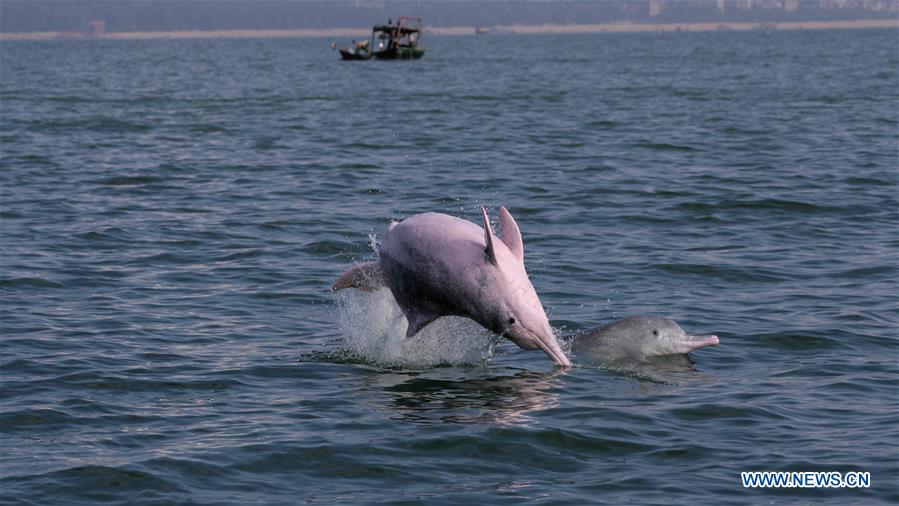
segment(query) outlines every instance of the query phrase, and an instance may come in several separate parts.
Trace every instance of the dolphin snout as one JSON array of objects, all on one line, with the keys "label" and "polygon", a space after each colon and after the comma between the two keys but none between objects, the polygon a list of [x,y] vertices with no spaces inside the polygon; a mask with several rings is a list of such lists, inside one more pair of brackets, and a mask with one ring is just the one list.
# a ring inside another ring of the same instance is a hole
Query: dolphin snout
[{"label": "dolphin snout", "polygon": [[565,367],[572,367],[571,362],[562,350],[554,335],[550,329],[545,332],[536,332],[520,326],[513,330],[511,328],[500,334],[510,340],[523,349],[530,350],[540,349],[553,361],[555,365]]},{"label": "dolphin snout", "polygon": [[714,346],[719,344],[719,338],[715,335],[706,335],[702,336],[687,336],[686,340],[679,343],[679,353],[688,353],[697,349],[709,346]]},{"label": "dolphin snout", "polygon": [[572,365],[568,358],[562,350],[554,336],[551,334],[547,337],[535,336],[537,346],[549,356],[555,365],[563,367],[571,367]]}]

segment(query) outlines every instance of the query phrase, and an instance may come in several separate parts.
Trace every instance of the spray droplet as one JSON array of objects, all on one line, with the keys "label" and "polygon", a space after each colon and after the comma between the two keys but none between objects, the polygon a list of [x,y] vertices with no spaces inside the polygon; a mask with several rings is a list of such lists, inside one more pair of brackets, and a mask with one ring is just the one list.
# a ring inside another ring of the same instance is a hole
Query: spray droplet
[{"label": "spray droplet", "polygon": [[405,338],[408,322],[388,289],[384,288],[375,292],[366,293],[355,290],[344,290],[336,293],[337,315],[345,346],[345,351],[364,361],[380,366],[397,367],[427,368],[442,365],[483,365],[492,357],[496,346],[501,338],[467,318],[457,317],[443,317],[428,325],[413,337]]}]

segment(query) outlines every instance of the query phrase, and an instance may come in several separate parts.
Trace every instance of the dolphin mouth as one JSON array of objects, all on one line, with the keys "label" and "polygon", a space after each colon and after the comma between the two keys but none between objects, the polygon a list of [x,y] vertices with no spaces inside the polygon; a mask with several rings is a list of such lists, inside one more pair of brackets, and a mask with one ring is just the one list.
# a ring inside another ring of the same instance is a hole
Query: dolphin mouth
[{"label": "dolphin mouth", "polygon": [[688,353],[694,350],[710,346],[714,346],[719,344],[719,338],[715,335],[704,335],[702,336],[687,336],[687,339],[678,343],[678,351],[681,353]]},{"label": "dolphin mouth", "polygon": [[567,367],[573,367],[567,356],[564,353],[555,338],[555,337],[544,339],[537,336],[538,347],[548,355],[556,366]]},{"label": "dolphin mouth", "polygon": [[530,350],[540,349],[551,359],[556,366],[567,367],[572,367],[571,362],[562,350],[552,331],[548,330],[548,336],[544,337],[544,335],[533,332],[527,329],[521,329],[522,336],[517,337],[508,330],[500,335],[510,340],[523,349]]}]

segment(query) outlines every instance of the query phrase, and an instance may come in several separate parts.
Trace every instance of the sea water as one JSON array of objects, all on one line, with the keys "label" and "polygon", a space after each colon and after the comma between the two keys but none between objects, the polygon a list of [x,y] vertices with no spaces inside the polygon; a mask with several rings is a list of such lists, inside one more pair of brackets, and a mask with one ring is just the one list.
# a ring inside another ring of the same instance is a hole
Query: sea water
[{"label": "sea water", "polygon": [[[424,59],[412,62],[341,62],[326,39],[6,42],[0,44],[0,327],[0,499],[5,504],[522,504],[787,504],[896,504],[899,500],[899,401],[897,322],[897,119],[899,55],[896,30],[428,37]],[[599,368],[556,369],[542,352],[521,350],[464,319],[444,319],[407,341],[404,318],[388,292],[331,294],[330,285],[351,263],[370,260],[390,221],[432,210],[478,222],[482,204],[495,216],[506,205],[523,231],[526,268],[560,338],[630,315],[670,316],[692,334],[717,334],[722,344],[697,351],[681,373],[630,374]],[[871,487],[836,489],[743,488],[741,471],[871,472]]]}]

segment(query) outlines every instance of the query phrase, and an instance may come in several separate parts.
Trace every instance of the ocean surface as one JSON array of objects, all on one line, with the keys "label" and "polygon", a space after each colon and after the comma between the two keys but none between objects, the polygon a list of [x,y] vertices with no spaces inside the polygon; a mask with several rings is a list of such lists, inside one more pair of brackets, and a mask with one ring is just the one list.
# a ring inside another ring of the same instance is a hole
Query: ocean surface
[{"label": "ocean surface", "polygon": [[[341,62],[327,39],[7,42],[0,44],[0,329],[0,503],[5,504],[773,504],[899,504],[899,160],[899,39],[895,30],[830,31],[427,37],[425,58],[414,62]],[[632,315],[670,316],[692,334],[718,334],[721,343],[671,367],[628,371],[586,365],[558,370],[540,351],[525,351],[462,318],[440,319],[414,339],[403,339],[404,321],[388,291],[330,293],[331,282],[352,263],[371,259],[390,221],[431,210],[478,222],[481,204],[495,217],[507,205],[524,234],[527,270],[560,338]],[[870,488],[744,489],[741,471],[869,471]]]}]

